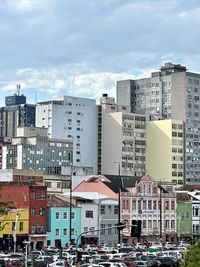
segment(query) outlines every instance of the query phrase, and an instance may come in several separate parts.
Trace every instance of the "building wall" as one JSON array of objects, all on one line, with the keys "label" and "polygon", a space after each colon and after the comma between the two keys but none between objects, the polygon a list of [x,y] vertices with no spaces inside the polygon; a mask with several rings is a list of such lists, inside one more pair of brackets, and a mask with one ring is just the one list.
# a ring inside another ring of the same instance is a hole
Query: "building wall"
[{"label": "building wall", "polygon": [[145,167],[146,149],[146,120],[144,115],[138,114],[129,113],[122,111],[124,112],[114,112],[105,114],[102,124],[103,125],[102,136],[102,159],[101,157],[102,164],[101,169],[102,173],[109,174],[119,174],[119,163],[120,165],[120,171],[122,175],[130,175],[143,176],[146,171]]},{"label": "building wall", "polygon": [[[176,184],[182,184],[184,180],[184,147],[183,143],[184,133],[184,126],[182,121],[170,120],[160,120],[156,121],[151,121],[147,122],[147,152],[146,165],[147,173],[151,176],[156,178],[156,180],[163,180],[167,182],[172,182],[172,181]],[[175,130],[175,125],[177,126]]]},{"label": "building wall", "polygon": [[139,110],[144,110],[148,118],[150,116],[154,119],[174,119],[183,120],[185,124],[185,138],[184,142],[185,150],[185,183],[195,183],[199,182],[200,171],[199,170],[200,162],[198,141],[200,137],[199,135],[200,127],[199,129],[200,117],[199,111],[200,91],[200,74],[196,73],[187,72],[185,67],[169,63],[167,63],[161,67],[161,71],[152,73],[150,77],[142,79],[120,81],[117,85],[117,103],[129,103],[126,99],[130,98],[131,108],[132,112],[136,112]]},{"label": "building wall", "polygon": [[192,202],[190,201],[177,201],[177,234],[178,240],[192,239]]},{"label": "building wall", "polygon": [[[144,176],[141,180],[136,186],[136,193],[121,193],[122,199],[122,204],[121,217],[122,221],[127,221],[128,224],[132,224],[132,220],[141,220],[142,224],[141,241],[143,240],[156,241],[154,240],[160,241],[160,235],[162,235],[162,241],[176,241],[176,195],[173,193],[160,193],[160,189],[158,187],[158,183],[154,181],[152,177],[148,176]],[[132,244],[132,238],[130,237],[131,229],[127,228],[122,232],[129,241]],[[160,212],[161,210],[162,223],[160,229]],[[162,204],[160,210],[160,199]]]},{"label": "building wall", "polygon": [[[8,201],[12,200],[12,204],[15,208],[20,209],[29,209],[29,234],[35,234],[35,231],[32,231],[32,226],[43,226],[43,235],[46,231],[46,217],[47,199],[46,186],[36,186],[22,185],[18,185],[12,184],[14,185],[2,185],[1,188],[1,194],[0,199],[4,201]],[[43,214],[40,214],[41,210],[39,209],[43,208]],[[34,212],[33,214],[33,210],[34,208]]]},{"label": "building wall", "polygon": [[[28,236],[29,232],[29,209],[20,209],[18,210],[14,210],[6,215],[5,216],[1,216],[1,225],[5,224],[5,228],[2,228],[4,229],[0,231],[0,238],[4,236],[3,235],[7,234],[8,235],[13,235],[13,224],[15,224],[16,220],[16,214],[18,217],[16,230],[16,234],[17,236],[24,235]],[[23,228],[22,226],[21,224],[23,224]]]},{"label": "building wall", "polygon": [[[55,240],[59,240],[60,243],[62,247],[65,247],[69,241],[70,218],[69,211],[70,213],[69,208],[65,207],[49,207],[48,210],[47,215],[48,213],[47,220],[47,226],[48,230],[47,233],[47,241],[49,245],[54,246],[58,245],[58,241]],[[77,239],[77,238],[81,233],[81,223],[82,225],[81,209],[79,208],[72,208],[72,213],[76,214],[75,215],[74,219],[72,219],[72,233],[74,233],[75,234],[71,236],[75,243]],[[56,213],[59,213],[59,219],[56,219]],[[65,220],[64,217],[64,213],[67,213],[67,217]],[[57,232],[56,229],[59,229],[59,233],[60,234],[56,235]],[[65,228],[66,232],[64,230]]]},{"label": "building wall", "polygon": [[13,145],[8,145],[3,148],[3,161],[2,168],[13,169],[17,168],[21,169],[36,170],[40,170],[47,174],[61,174],[61,166],[70,166],[71,162],[71,157],[73,148],[71,141],[63,140],[48,139],[47,137],[39,136],[38,137],[20,138],[14,138],[12,143],[17,143],[16,145],[12,144]]},{"label": "building wall", "polygon": [[97,162],[96,157],[97,151],[96,136],[97,132],[96,127],[96,104],[95,100],[83,98],[73,97],[67,96],[63,96],[57,101],[52,101],[40,103],[37,107],[36,112],[36,122],[37,126],[42,127],[48,128],[48,136],[52,138],[67,139],[73,141],[73,166],[80,166],[93,167],[95,173],[96,171]]}]

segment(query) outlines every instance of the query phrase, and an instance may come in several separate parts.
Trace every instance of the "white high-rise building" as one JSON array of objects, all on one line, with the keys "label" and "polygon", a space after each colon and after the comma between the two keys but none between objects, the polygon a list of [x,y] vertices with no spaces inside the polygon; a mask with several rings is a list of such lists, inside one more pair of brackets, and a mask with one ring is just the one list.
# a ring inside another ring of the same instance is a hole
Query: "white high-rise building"
[{"label": "white high-rise building", "polygon": [[38,103],[36,109],[36,123],[37,127],[43,127],[48,129],[48,137],[51,138],[73,140],[73,165],[83,167],[92,167],[95,174],[97,164],[96,159],[97,149],[97,145],[96,138],[97,140],[96,119],[96,101],[92,99],[68,96],[61,96],[56,100],[41,102]]}]

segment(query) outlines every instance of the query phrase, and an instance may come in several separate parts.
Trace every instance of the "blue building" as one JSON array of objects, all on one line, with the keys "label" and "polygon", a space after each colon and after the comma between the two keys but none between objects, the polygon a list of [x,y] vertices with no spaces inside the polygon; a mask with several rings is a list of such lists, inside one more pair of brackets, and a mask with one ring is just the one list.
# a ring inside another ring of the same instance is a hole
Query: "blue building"
[{"label": "blue building", "polygon": [[8,96],[5,98],[5,102],[6,106],[2,107],[0,107],[0,137],[16,137],[17,127],[24,126],[35,126],[35,121],[36,105],[32,104],[27,104],[26,101],[26,97],[23,95],[16,95],[16,94],[12,96]]},{"label": "blue building", "polygon": [[[47,217],[47,246],[49,246],[60,247],[60,246],[64,247],[69,243],[70,239],[70,209],[69,204],[70,206],[68,199],[60,195],[50,195],[49,198],[48,202]],[[72,204],[71,221],[71,231],[72,243],[76,243],[76,241],[81,232],[81,208],[76,206]]]}]

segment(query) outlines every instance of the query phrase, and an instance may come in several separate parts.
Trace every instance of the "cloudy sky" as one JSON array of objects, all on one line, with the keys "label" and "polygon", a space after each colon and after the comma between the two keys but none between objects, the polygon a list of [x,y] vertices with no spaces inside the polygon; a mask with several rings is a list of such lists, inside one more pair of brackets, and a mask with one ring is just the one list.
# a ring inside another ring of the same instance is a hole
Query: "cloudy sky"
[{"label": "cloudy sky", "polygon": [[116,81],[124,79],[150,75],[151,71],[159,69],[164,62],[170,62],[184,64],[191,71],[200,72],[200,0],[194,0],[58,0],[0,0],[0,56],[1,60],[0,69],[0,104],[4,106],[4,96],[13,94],[16,90],[16,84],[20,83],[22,87],[22,93],[26,95],[28,103],[53,99],[60,95],[70,95],[93,98],[98,100],[103,93],[107,93],[111,96],[115,96]]}]

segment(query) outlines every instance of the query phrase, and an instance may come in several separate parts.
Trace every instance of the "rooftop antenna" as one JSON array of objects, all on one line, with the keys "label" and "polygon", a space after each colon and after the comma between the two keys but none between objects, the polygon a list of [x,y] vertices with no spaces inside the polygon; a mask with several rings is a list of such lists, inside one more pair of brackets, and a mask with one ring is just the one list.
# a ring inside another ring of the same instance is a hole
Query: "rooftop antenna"
[{"label": "rooftop antenna", "polygon": [[18,84],[16,85],[17,93],[18,97],[20,94],[21,86],[22,85]]}]

